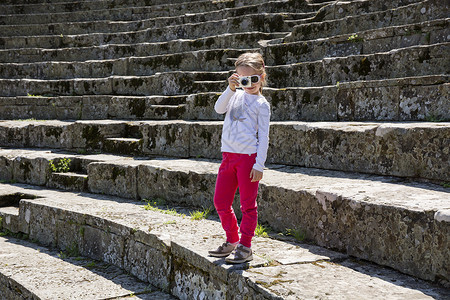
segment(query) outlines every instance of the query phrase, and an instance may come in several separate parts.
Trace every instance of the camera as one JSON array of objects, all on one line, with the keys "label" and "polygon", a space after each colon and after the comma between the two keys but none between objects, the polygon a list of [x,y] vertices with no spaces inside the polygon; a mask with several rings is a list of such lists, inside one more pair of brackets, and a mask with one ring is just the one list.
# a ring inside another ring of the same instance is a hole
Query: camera
[{"label": "camera", "polygon": [[239,87],[242,88],[246,87],[250,87],[252,86],[252,82],[250,76],[241,76],[243,77],[239,77],[238,82],[239,80]]}]

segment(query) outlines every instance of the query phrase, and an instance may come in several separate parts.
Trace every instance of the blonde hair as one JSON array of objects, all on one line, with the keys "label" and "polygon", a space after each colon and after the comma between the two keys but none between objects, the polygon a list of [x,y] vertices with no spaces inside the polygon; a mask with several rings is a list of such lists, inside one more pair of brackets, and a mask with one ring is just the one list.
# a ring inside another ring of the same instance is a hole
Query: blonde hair
[{"label": "blonde hair", "polygon": [[260,92],[262,91],[262,87],[265,86],[266,82],[266,77],[265,66],[263,57],[260,53],[254,52],[246,52],[248,53],[241,54],[238,58],[235,63],[235,68],[237,69],[238,67],[243,66],[249,67],[253,69],[260,75],[264,75],[264,78],[261,78],[261,83]]}]

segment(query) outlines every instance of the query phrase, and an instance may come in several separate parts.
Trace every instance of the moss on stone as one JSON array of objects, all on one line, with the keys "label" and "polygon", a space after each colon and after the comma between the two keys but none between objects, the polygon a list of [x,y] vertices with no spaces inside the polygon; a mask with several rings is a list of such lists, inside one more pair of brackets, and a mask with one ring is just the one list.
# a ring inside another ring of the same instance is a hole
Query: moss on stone
[{"label": "moss on stone", "polygon": [[[209,95],[205,94],[197,94],[194,99],[194,105],[197,107],[208,107],[210,104],[210,99]],[[218,98],[217,96],[216,99]]]},{"label": "moss on stone", "polygon": [[326,9],[322,9],[320,10],[319,10],[312,20],[312,22],[319,22],[323,21],[324,17],[325,19],[326,13],[327,15]]},{"label": "moss on stone", "polygon": [[200,137],[206,140],[208,145],[212,144],[211,143],[212,137],[212,133],[204,130],[200,133]]},{"label": "moss on stone", "polygon": [[133,78],[131,79],[130,80],[129,85],[133,88],[137,88],[141,87],[144,83],[143,79],[141,78]]},{"label": "moss on stone", "polygon": [[146,104],[145,99],[141,99],[135,98],[136,99],[131,99],[128,104],[128,107],[131,113],[132,114],[136,116],[137,118],[141,118],[144,116],[146,109]]},{"label": "moss on stone", "polygon": [[62,128],[60,127],[55,127],[53,128],[49,128],[45,131],[45,135],[48,137],[53,136],[57,139],[59,139],[62,133]]},{"label": "moss on stone", "polygon": [[121,168],[115,166],[112,169],[111,178],[113,181],[117,181],[115,180],[120,176],[125,177],[125,170]]},{"label": "moss on stone", "polygon": [[21,163],[20,163],[19,167],[23,172],[24,175],[24,179],[29,179],[31,177],[30,174],[33,167],[32,166],[30,162],[31,161],[25,161]]},{"label": "moss on stone", "polygon": [[305,91],[302,98],[302,103],[309,104],[311,103],[311,96],[309,91]]},{"label": "moss on stone", "polygon": [[427,60],[430,60],[431,58],[429,49],[425,49],[424,52],[419,54],[418,62],[422,63]]},{"label": "moss on stone", "polygon": [[370,66],[371,64],[368,58],[367,57],[363,57],[359,63],[360,64],[355,64],[352,69],[353,72],[356,73],[361,76],[366,76],[370,73],[371,69]]},{"label": "moss on stone", "polygon": [[94,149],[99,147],[99,145],[102,140],[102,136],[100,132],[99,127],[96,125],[88,125],[83,128],[82,133],[82,138],[86,139],[85,140],[85,144],[87,149],[88,148]]}]

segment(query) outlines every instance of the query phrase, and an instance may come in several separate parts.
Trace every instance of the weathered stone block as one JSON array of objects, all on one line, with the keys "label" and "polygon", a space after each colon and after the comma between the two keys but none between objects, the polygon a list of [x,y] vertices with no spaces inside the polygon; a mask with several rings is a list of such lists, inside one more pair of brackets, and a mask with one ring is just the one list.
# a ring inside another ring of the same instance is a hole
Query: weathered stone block
[{"label": "weathered stone block", "polygon": [[222,157],[220,149],[221,147],[222,122],[207,122],[203,123],[195,123],[190,126],[190,148],[189,155],[192,157],[202,157],[219,159]]},{"label": "weathered stone block", "polygon": [[0,226],[0,230],[8,230],[11,232],[16,233],[20,232],[20,225],[19,221],[18,208],[16,207],[0,207],[0,219],[1,217]]},{"label": "weathered stone block", "polygon": [[164,155],[180,157],[189,157],[190,137],[189,123],[181,122],[162,121],[160,122],[147,122],[141,125],[141,131],[143,138],[143,152],[149,154]]},{"label": "weathered stone block", "polygon": [[[340,120],[358,120],[362,121],[369,120],[398,120],[399,118],[398,112],[399,102],[399,87],[386,87],[381,86],[377,87],[370,87],[359,89],[352,89],[338,88],[338,92],[336,96],[338,108],[339,108],[338,115]],[[392,101],[387,101],[388,99]]]},{"label": "weathered stone block", "polygon": [[178,258],[173,259],[174,264],[173,269],[174,277],[174,281],[171,287],[171,294],[184,300],[194,298],[217,299],[227,299],[227,292],[229,288],[227,284],[216,278],[211,278],[208,273],[199,269],[193,267],[184,261]]},{"label": "weathered stone block", "polygon": [[[285,164],[310,167],[373,173],[377,174],[427,178],[431,179],[448,181],[449,175],[445,167],[448,160],[449,146],[445,137],[448,133],[449,128],[447,123],[426,124],[422,125],[414,124],[409,125],[392,123],[382,125],[366,123],[326,124],[328,123],[304,124],[297,122],[291,124],[281,122],[271,127],[268,161]],[[289,153],[278,148],[282,144],[284,149],[290,149]]]},{"label": "weathered stone block", "polygon": [[208,208],[212,206],[212,202],[214,190],[216,175],[213,170],[209,170],[210,174],[206,176],[189,170],[179,171],[171,171],[170,168],[145,165],[140,165],[138,168],[138,194],[141,199],[145,199],[162,198],[172,202],[176,202],[181,204],[190,205],[194,207],[203,207]]},{"label": "weathered stone block", "polygon": [[129,155],[138,155],[142,153],[142,146],[143,142],[142,139],[126,138],[107,138],[103,143],[102,150],[106,152],[111,153]]},{"label": "weathered stone block", "polygon": [[35,124],[30,124],[28,134],[29,141],[29,145],[33,147],[41,147],[61,149],[72,149],[73,143],[73,137],[77,134],[72,132],[71,131],[71,122],[66,123],[57,121],[48,121],[44,124],[34,123]]},{"label": "weathered stone block", "polygon": [[20,207],[19,219],[21,224],[21,232],[29,234],[29,239],[36,240],[45,245],[49,245],[56,246],[57,241],[56,238],[56,221],[58,218],[59,210],[53,207],[38,204],[30,201],[22,200]]},{"label": "weathered stone block", "polygon": [[78,174],[72,173],[51,173],[48,178],[47,185],[48,187],[62,189],[72,191],[87,191],[88,181],[87,175]]},{"label": "weathered stone block", "polygon": [[0,159],[0,180],[5,181],[11,181],[13,178],[13,170],[14,163],[13,159],[11,159],[7,157],[1,156]]},{"label": "weathered stone block", "polygon": [[[435,213],[435,219],[433,228],[432,243],[432,252],[426,254],[427,258],[427,262],[431,260],[431,272],[434,276],[434,279],[440,281],[444,284],[450,282],[450,268],[448,264],[448,258],[450,255],[450,220],[449,216],[450,211],[446,210],[448,211],[445,212],[446,217],[441,219],[437,219]],[[441,210],[440,214],[444,213]],[[419,244],[422,241],[418,240]]]},{"label": "weathered stone block", "polygon": [[[105,78],[101,79],[97,78],[92,79],[88,78],[76,79],[70,80],[73,85],[73,93],[77,95],[86,95],[84,94],[93,95],[91,94],[98,95],[107,95],[113,93],[113,80],[110,76],[109,78]],[[66,95],[69,93],[63,93]]]},{"label": "weathered stone block", "polygon": [[96,122],[88,121],[78,121],[69,126],[73,136],[73,148],[78,149],[91,149],[98,150],[102,148],[105,138],[111,137],[124,136],[125,128],[125,123],[118,121],[100,121]]},{"label": "weathered stone block", "polygon": [[399,109],[399,119],[407,121],[412,120],[441,121],[450,121],[450,100],[448,96],[449,92],[449,84],[442,84],[444,85],[422,86],[406,86],[401,89],[399,95],[400,102]]},{"label": "weathered stone block", "polygon": [[110,195],[115,195],[126,198],[137,199],[137,170],[135,166],[131,166],[115,164],[95,163],[95,162],[88,165],[87,169],[88,173],[88,190],[94,193],[102,193]]},{"label": "weathered stone block", "polygon": [[185,119],[196,120],[223,120],[224,115],[220,115],[216,113],[214,109],[214,105],[221,93],[199,93],[188,96],[187,101],[187,111],[185,115]]},{"label": "weathered stone block", "polygon": [[40,157],[33,158],[23,157],[19,157],[14,158],[13,169],[13,179],[19,182],[24,183],[28,183],[38,185],[44,185],[47,180],[47,175],[50,171],[49,165],[49,161],[47,159]]},{"label": "weathered stone block", "polygon": [[84,218],[74,217],[77,215],[67,211],[62,210],[60,215],[55,224],[55,233],[56,247],[64,251],[70,252],[71,255],[81,255],[83,248],[83,241],[85,229]]},{"label": "weathered stone block", "polygon": [[110,263],[115,265],[119,267],[119,268],[123,268],[123,261],[125,245],[125,237],[111,232],[104,231],[104,228],[97,228],[89,225],[85,225],[83,231],[84,231],[83,238],[83,243],[81,249],[81,254],[89,257]]},{"label": "weathered stone block", "polygon": [[[330,120],[336,120],[336,87],[323,87],[321,88],[312,88],[272,89],[266,89],[262,92],[271,105],[272,114],[271,117],[271,121],[288,120],[309,120],[313,121]],[[317,110],[321,112],[319,114]]]},{"label": "weathered stone block", "polygon": [[159,250],[153,247],[131,239],[126,245],[126,252],[124,258],[124,269],[143,281],[149,282],[167,292],[170,285],[172,270],[172,263],[170,255],[165,251]]},{"label": "weathered stone block", "polygon": [[82,101],[82,107],[81,118],[76,118],[79,119],[91,120],[104,119],[108,119],[109,117],[108,110],[110,106],[111,96],[83,96]]},{"label": "weathered stone block", "polygon": [[24,147],[28,145],[28,131],[29,123],[25,122],[17,122],[11,121],[13,122],[3,122],[2,126],[0,126],[0,139],[2,146],[11,147]]}]

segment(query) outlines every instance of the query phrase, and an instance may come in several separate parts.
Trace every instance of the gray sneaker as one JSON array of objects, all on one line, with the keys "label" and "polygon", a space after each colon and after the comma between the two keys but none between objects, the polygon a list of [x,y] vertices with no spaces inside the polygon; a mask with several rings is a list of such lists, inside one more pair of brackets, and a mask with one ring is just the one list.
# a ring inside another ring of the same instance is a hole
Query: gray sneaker
[{"label": "gray sneaker", "polygon": [[217,248],[217,250],[208,251],[209,255],[215,257],[225,257],[232,253],[233,249],[234,251],[236,247],[237,246],[226,242]]},{"label": "gray sneaker", "polygon": [[246,247],[240,244],[235,248],[237,249],[233,252],[233,256],[225,259],[227,263],[236,264],[247,262],[253,260],[253,257],[251,248]]}]

